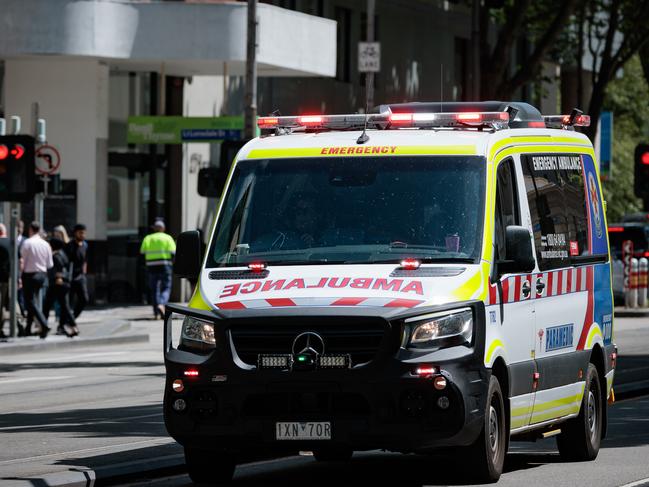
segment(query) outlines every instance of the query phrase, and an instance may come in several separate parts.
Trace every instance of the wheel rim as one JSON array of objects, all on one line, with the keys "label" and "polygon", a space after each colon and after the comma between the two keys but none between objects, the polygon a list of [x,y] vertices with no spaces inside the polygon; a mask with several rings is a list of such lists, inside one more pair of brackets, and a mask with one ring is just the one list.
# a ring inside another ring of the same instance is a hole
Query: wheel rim
[{"label": "wheel rim", "polygon": [[588,426],[591,438],[591,442],[596,439],[598,414],[597,409],[597,400],[595,395],[592,389],[588,391],[587,410],[587,416]]},{"label": "wheel rim", "polygon": [[489,411],[489,443],[491,450],[493,458],[496,459],[498,453],[499,439],[500,434],[499,429],[499,421],[497,411],[492,404]]}]

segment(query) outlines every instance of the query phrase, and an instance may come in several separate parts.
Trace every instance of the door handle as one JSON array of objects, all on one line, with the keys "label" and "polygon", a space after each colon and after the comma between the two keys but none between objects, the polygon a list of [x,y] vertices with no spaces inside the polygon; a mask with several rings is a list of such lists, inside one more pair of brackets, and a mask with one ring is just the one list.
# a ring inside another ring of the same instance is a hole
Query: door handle
[{"label": "door handle", "polygon": [[529,296],[531,292],[531,286],[530,284],[527,280],[523,282],[521,289],[521,291],[524,297],[529,297]]},{"label": "door handle", "polygon": [[537,294],[543,294],[543,292],[546,286],[545,282],[541,279],[539,277],[536,282],[536,288]]}]

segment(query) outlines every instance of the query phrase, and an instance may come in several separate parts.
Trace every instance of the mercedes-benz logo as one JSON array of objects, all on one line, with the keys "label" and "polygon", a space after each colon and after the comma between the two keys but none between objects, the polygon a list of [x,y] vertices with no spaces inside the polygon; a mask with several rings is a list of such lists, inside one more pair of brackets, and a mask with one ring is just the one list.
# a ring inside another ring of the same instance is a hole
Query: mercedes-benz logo
[{"label": "mercedes-benz logo", "polygon": [[303,332],[294,339],[292,346],[292,352],[294,355],[299,354],[306,354],[306,353],[318,355],[324,355],[325,347],[323,338],[318,334],[314,332]]}]

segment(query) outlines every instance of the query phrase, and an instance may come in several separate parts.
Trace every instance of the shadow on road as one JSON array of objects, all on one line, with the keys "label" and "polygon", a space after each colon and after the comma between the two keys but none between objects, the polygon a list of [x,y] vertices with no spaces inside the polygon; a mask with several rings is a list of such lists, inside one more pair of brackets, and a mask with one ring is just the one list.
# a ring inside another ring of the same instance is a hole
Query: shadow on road
[{"label": "shadow on road", "polygon": [[69,437],[138,437],[153,438],[167,436],[163,421],[162,405],[157,403],[152,405],[86,409],[74,409],[65,411],[38,413],[12,413],[0,415],[0,433],[8,439],[6,435],[25,432],[47,434],[54,434]]}]

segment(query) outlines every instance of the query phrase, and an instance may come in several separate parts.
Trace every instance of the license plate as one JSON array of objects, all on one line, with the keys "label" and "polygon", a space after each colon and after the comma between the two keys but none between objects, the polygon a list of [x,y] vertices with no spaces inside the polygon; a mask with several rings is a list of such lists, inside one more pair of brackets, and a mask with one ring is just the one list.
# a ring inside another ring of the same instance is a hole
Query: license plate
[{"label": "license plate", "polygon": [[331,422],[276,422],[276,440],[331,440]]}]

